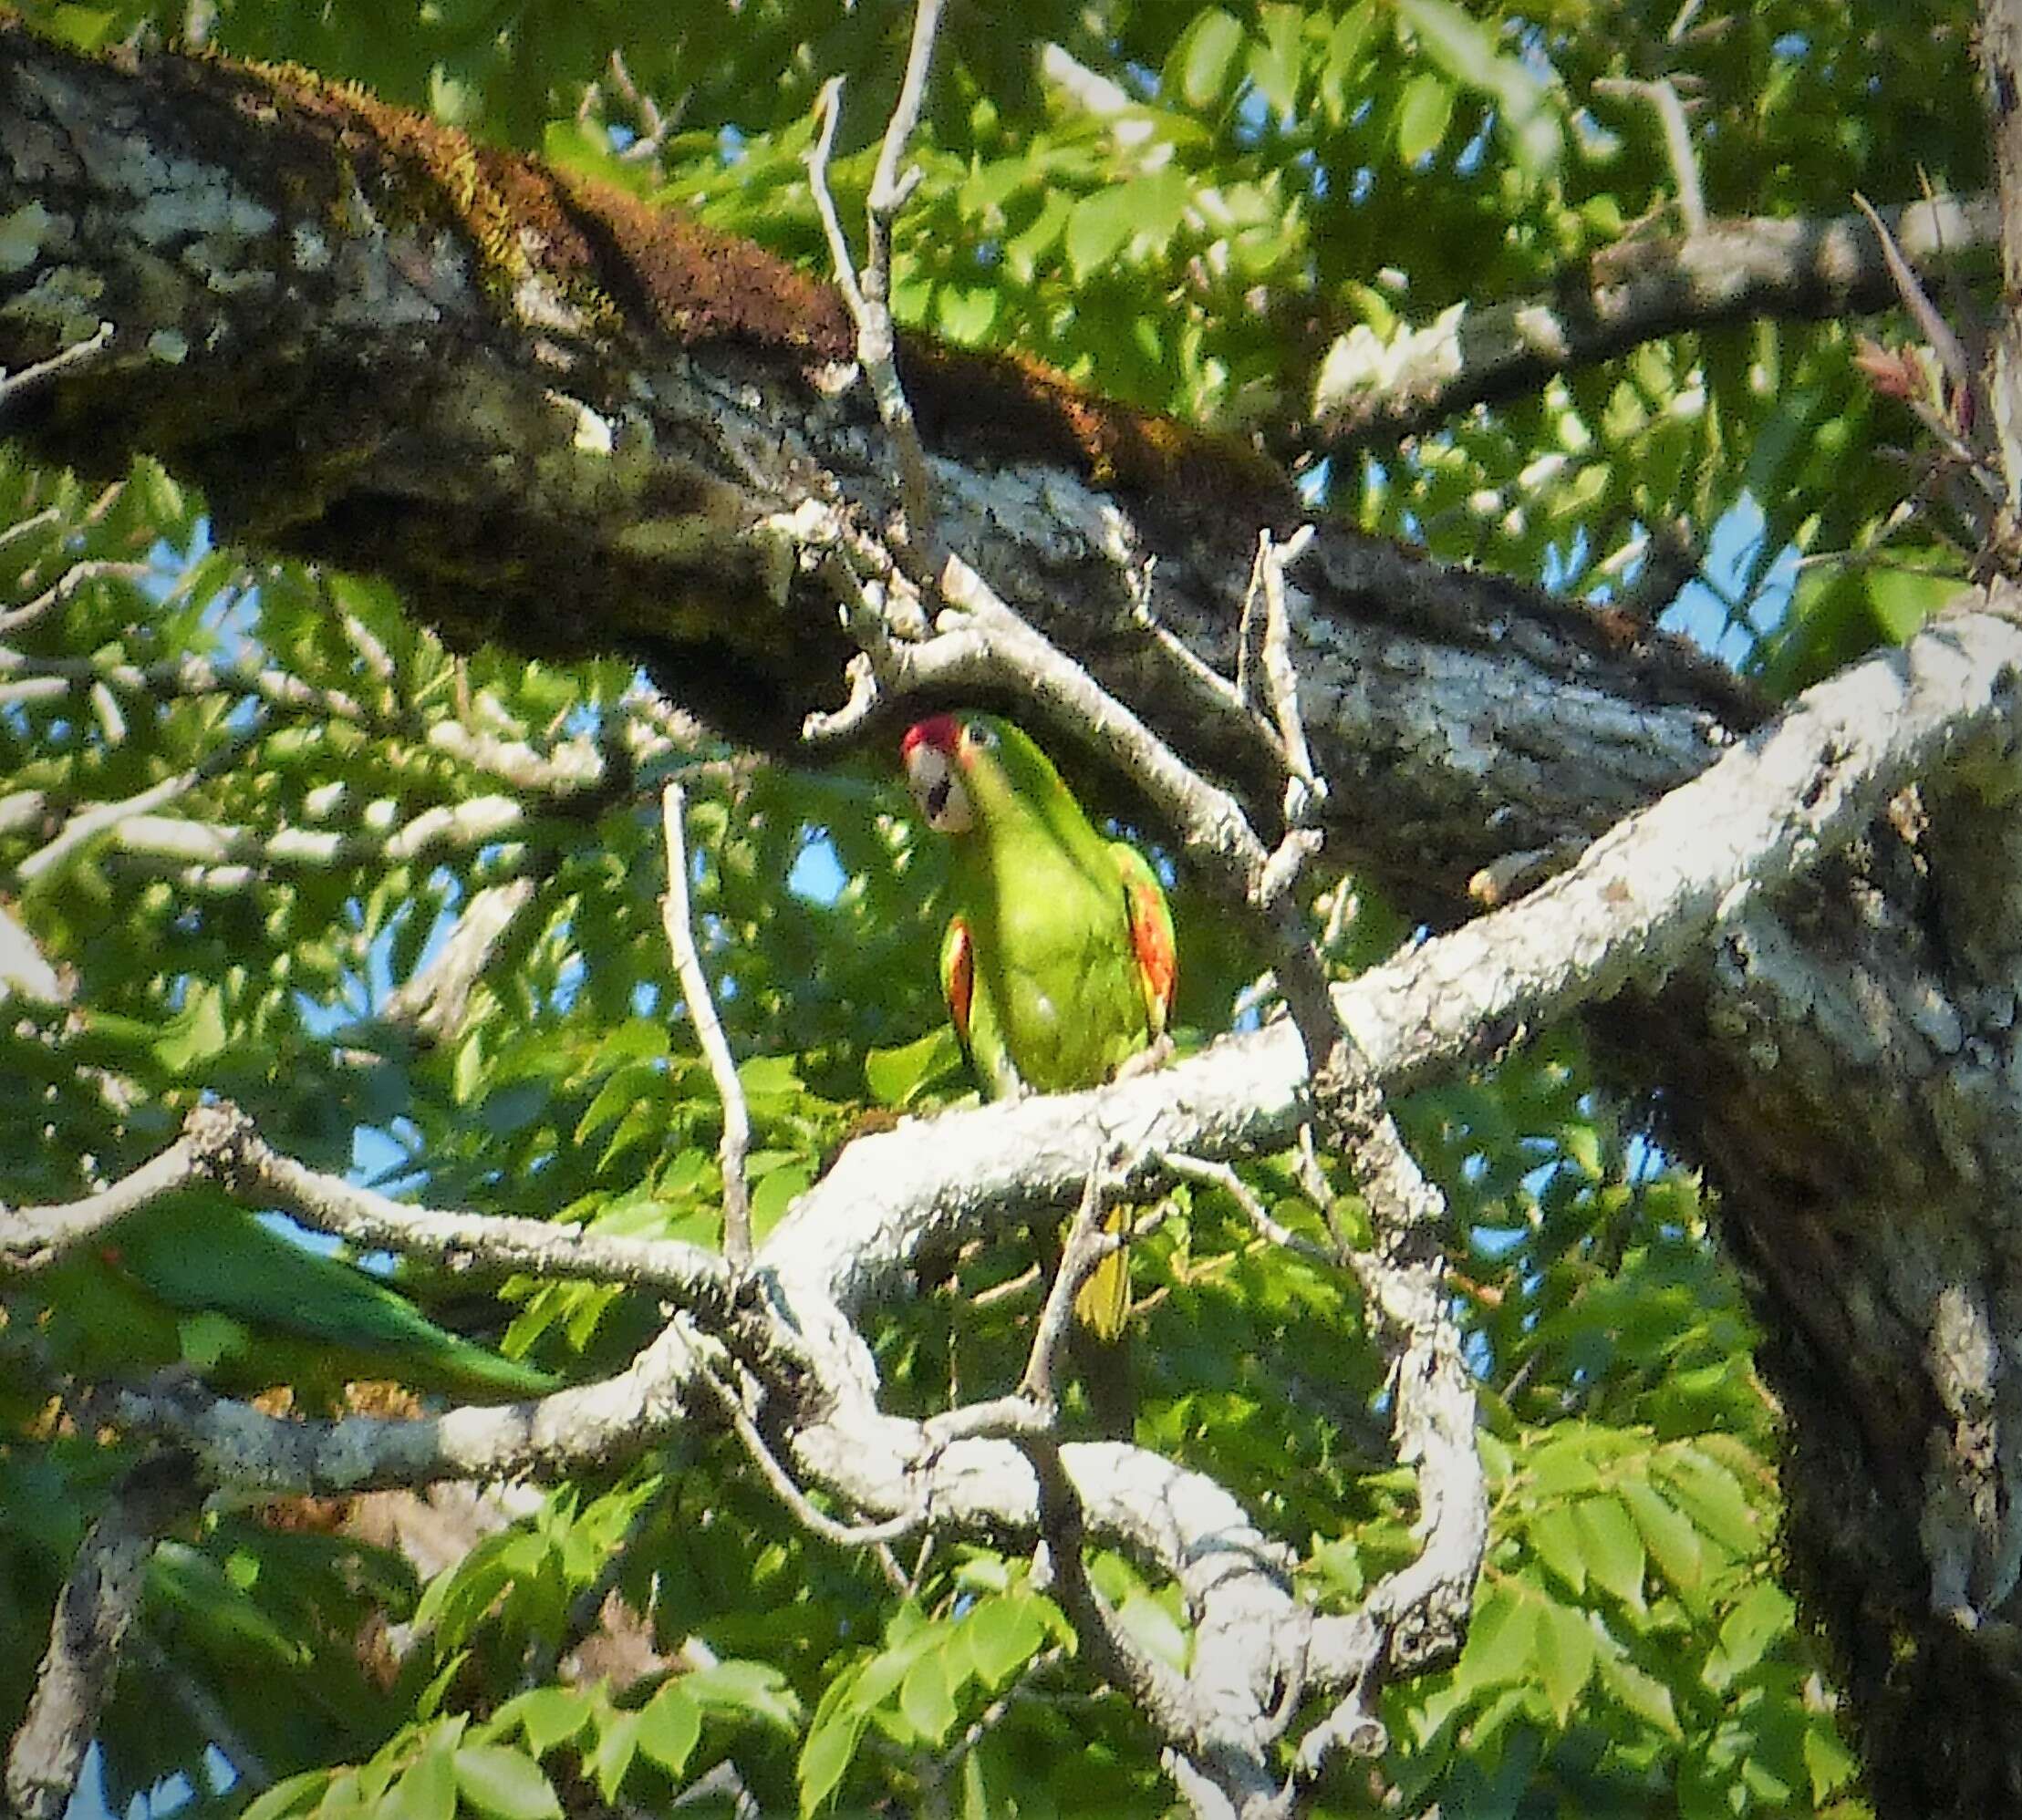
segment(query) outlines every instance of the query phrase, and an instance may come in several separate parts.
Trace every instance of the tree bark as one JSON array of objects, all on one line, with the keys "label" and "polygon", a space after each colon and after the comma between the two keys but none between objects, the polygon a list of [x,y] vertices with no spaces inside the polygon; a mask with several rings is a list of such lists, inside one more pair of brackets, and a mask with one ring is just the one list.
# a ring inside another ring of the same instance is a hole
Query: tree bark
[{"label": "tree bark", "polygon": [[[831,292],[756,252],[305,77],[164,56],[93,64],[0,23],[0,366],[41,361],[112,322],[109,348],[6,400],[11,424],[42,454],[102,466],[148,450],[205,487],[220,537],[387,574],[452,642],[496,638],[534,656],[630,655],[678,699],[782,749],[806,711],[836,704],[848,647],[814,561],[817,522],[876,549],[898,511],[894,463],[852,367],[850,326]],[[2022,1736],[2013,1728],[2022,1530],[2022,876],[2016,676],[2001,675],[2008,735],[1941,760],[1853,848],[1772,894],[1747,892],[1660,991],[1622,993],[1592,1021],[1624,1079],[1657,1106],[1669,1142],[1716,1184],[1767,1333],[1762,1358],[1790,1417],[1789,1559],[1851,1694],[1877,1804],[1887,1814],[1988,1814],[2022,1801]],[[1430,922],[1459,921],[1481,871],[1542,873],[1715,760],[1763,710],[1724,670],[1629,621],[1326,525],[1291,575],[1291,619],[1331,849]],[[1034,368],[911,346],[901,362],[926,436],[944,541],[1198,764],[1269,803],[1276,779],[1241,718],[1203,714],[1138,618],[1137,606],[1227,674],[1258,530],[1289,531],[1303,514],[1290,487],[1242,453],[1073,393]],[[1988,37],[1998,123],[2015,114],[2015,37]]]}]

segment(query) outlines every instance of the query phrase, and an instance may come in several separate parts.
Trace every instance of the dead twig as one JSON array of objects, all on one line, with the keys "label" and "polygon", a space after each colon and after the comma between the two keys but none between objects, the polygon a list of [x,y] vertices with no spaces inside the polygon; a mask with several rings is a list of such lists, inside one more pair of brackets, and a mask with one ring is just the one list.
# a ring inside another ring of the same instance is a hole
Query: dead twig
[{"label": "dead twig", "polygon": [[690,921],[684,831],[685,795],[679,782],[669,782],[662,792],[662,818],[667,854],[667,890],[662,899],[663,926],[690,1015],[723,1106],[723,1132],[718,1151],[723,1186],[724,1252],[733,1270],[748,1267],[752,1255],[749,1189],[744,1166],[752,1132],[746,1101],[696,946]]}]

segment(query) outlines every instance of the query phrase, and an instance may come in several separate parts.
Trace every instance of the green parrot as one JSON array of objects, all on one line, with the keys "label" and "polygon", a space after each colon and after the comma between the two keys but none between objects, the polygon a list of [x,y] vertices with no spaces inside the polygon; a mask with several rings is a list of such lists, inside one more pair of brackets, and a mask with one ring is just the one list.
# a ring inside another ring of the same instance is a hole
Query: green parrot
[{"label": "green parrot", "polygon": [[[929,827],[952,838],[954,911],[942,945],[939,974],[955,1030],[990,1098],[1094,1087],[1164,1037],[1177,976],[1173,926],[1164,890],[1147,860],[1126,843],[1106,841],[1097,832],[1045,755],[1020,728],[994,716],[973,714],[924,719],[905,733],[901,751],[909,786]],[[1127,1258],[1120,1249],[1099,1265],[1076,1295],[1076,1318],[1101,1340],[1116,1341],[1128,1318],[1130,1294]],[[1109,1215],[1109,1230],[1124,1230],[1129,1213],[1119,1206]]]},{"label": "green parrot", "polygon": [[543,1394],[559,1382],[552,1374],[497,1354],[435,1325],[386,1283],[335,1257],[316,1254],[268,1227],[245,1210],[209,1191],[181,1190],[127,1217],[109,1231],[94,1250],[58,1267],[47,1287],[59,1347],[79,1370],[95,1376],[187,1362],[217,1389],[244,1394],[285,1382],[333,1402],[346,1381],[385,1379],[467,1401],[504,1401]]}]

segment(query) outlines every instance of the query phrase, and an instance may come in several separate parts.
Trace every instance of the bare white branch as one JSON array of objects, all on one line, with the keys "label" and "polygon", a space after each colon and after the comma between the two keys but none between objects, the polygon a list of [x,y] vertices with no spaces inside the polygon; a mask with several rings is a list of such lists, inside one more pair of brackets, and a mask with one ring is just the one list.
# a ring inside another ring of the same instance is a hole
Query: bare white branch
[{"label": "bare white branch", "polygon": [[723,1187],[724,1254],[731,1268],[741,1270],[750,1263],[752,1247],[745,1159],[751,1134],[749,1114],[741,1081],[717,1013],[691,928],[688,888],[688,861],[683,828],[685,796],[679,782],[669,782],[662,793],[662,817],[667,859],[667,890],[662,899],[663,926],[685,1001],[721,1102],[723,1122],[719,1157]]},{"label": "bare white branch", "polygon": [[7,400],[49,380],[64,371],[94,360],[108,348],[116,331],[113,323],[100,320],[92,335],[62,349],[59,353],[11,373],[0,367],[0,407],[4,407]]}]

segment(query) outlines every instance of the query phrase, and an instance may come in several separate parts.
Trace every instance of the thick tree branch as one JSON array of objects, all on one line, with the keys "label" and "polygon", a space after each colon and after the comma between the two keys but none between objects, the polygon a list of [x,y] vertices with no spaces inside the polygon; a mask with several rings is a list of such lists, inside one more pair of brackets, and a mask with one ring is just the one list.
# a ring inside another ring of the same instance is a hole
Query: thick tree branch
[{"label": "thick tree branch", "polygon": [[5,1791],[9,1811],[22,1820],[59,1820],[66,1811],[119,1665],[121,1645],[144,1596],[146,1570],[161,1535],[201,1508],[203,1488],[185,1459],[168,1454],[148,1460],[130,1474],[85,1538],[57,1603],[49,1645],[39,1668],[26,1715],[14,1738],[6,1763]]},{"label": "thick tree branch", "polygon": [[[1639,981],[1654,988],[1753,899],[1768,898],[1863,831],[1903,785],[2015,739],[2022,628],[2001,614],[1970,611],[1943,616],[1903,650],[1881,653],[1804,694],[1775,723],[1730,750],[1714,769],[1598,841],[1572,869],[1516,903],[1412,949],[1334,991],[1340,1012],[1389,1091],[1405,1091]],[[1011,1221],[1078,1194],[1092,1147],[1104,1141],[1152,1159],[1174,1150],[1216,1158],[1290,1140],[1305,1113],[1299,1039],[1283,1025],[1219,1041],[1201,1055],[1095,1091],[983,1107],[959,1114],[959,1132],[920,1143],[911,1126],[858,1140],[796,1205],[761,1254],[787,1281],[819,1283],[849,1312],[896,1284],[921,1242],[946,1242],[984,1214]]]},{"label": "thick tree branch", "polygon": [[[1648,340],[1756,316],[1828,319],[1892,308],[1898,300],[1882,240],[1857,212],[1825,221],[1769,219],[1716,222],[1679,240],[1627,240],[1595,255],[1583,280],[1552,294],[1478,306],[1456,305],[1422,328],[1402,328],[1386,342],[1361,326],[1335,342],[1322,364],[1312,400],[1322,450],[1339,452],[1426,431],[1467,409],[1534,393],[1550,377],[1612,358]],[[1996,238],[1996,209],[1991,196],[1923,201],[1882,212],[1907,259],[1923,270],[1986,251]]]},{"label": "thick tree branch", "polygon": [[303,1164],[270,1147],[245,1114],[225,1102],[199,1105],[187,1117],[184,1134],[161,1153],[92,1196],[71,1205],[0,1209],[0,1270],[28,1275],[48,1267],[154,1200],[196,1179],[209,1179],[254,1206],[277,1208],[364,1251],[387,1250],[426,1258],[451,1271],[481,1270],[495,1277],[520,1272],[653,1288],[697,1308],[726,1304],[733,1279],[724,1258],[700,1246],[670,1240],[648,1241],[596,1234],[531,1218],[435,1210],[402,1203]]},{"label": "thick tree branch", "polygon": [[[1896,789],[1917,774],[2013,761],[2022,672],[2022,629],[1990,613],[1963,613],[1815,690],[1702,778],[1617,831],[1550,886],[1468,928],[1430,941],[1336,993],[1374,1071],[1393,1089],[1470,1053],[1480,1024],[1504,1030],[1669,969],[1683,953],[1866,828]],[[793,1474],[880,1524],[922,1520],[935,1532],[1035,1540],[1045,1529],[1039,1477],[1015,1444],[975,1437],[936,1446],[920,1424],[878,1409],[876,1368],[852,1322],[932,1236],[972,1234],[1078,1192],[1098,1144],[1214,1154],[1290,1137],[1304,1116],[1304,1061],[1293,1034],[1280,1029],[1225,1040],[1197,1059],[1093,1092],[981,1108],[857,1141],[759,1250],[759,1354],[782,1347],[803,1374],[786,1433]],[[721,1369],[723,1265],[670,1245],[635,1241],[620,1258],[540,1223],[423,1214],[320,1176],[273,1153],[230,1112],[202,1109],[167,1167],[213,1169],[236,1196],[285,1206],[364,1244],[430,1248],[503,1264],[679,1285],[693,1305],[618,1377],[506,1409],[455,1409],[417,1421],[280,1422],[190,1387],[105,1392],[101,1419],[189,1448],[219,1483],[274,1492],[347,1490],[444,1477],[560,1474],[648,1446],[687,1417],[699,1374]],[[1129,1548],[1177,1578],[1198,1630],[1194,1668],[1171,1692],[1175,1752],[1251,1813],[1275,1811],[1256,1770],[1291,1722],[1286,1686],[1335,1703],[1311,1754],[1377,1742],[1360,1696],[1391,1621],[1452,1565],[1427,1556],[1352,1620],[1311,1620],[1291,1599],[1284,1556],[1213,1484],[1132,1447],[1063,1446],[1058,1460],[1091,1536]],[[39,1224],[78,1233],[78,1209],[57,1209]]]},{"label": "thick tree branch", "polygon": [[[737,243],[309,80],[154,55],[117,70],[0,26],[0,210],[36,232],[18,268],[0,275],[0,361],[40,357],[66,333],[53,302],[69,284],[99,293],[123,328],[109,351],[22,400],[19,431],[47,454],[102,461],[146,446],[205,486],[219,535],[384,574],[455,643],[495,636],[534,655],[633,654],[686,703],[783,744],[830,695],[846,650],[823,582],[795,563],[810,500],[876,528],[904,516],[868,399],[835,387],[855,356],[854,326],[836,295]],[[1715,743],[1758,711],[1716,666],[1545,595],[1323,526],[1287,601],[1315,770],[1332,784],[1329,834],[1428,911],[1464,905],[1467,879],[1499,854],[1592,834],[1706,762]],[[1226,672],[1258,529],[1288,534],[1306,514],[1291,489],[1244,454],[1071,390],[1031,368],[901,343],[897,364],[928,455],[938,532],[1013,608],[1063,644],[1200,764],[1276,796],[1270,760],[1242,727],[1187,711],[1142,613]],[[196,249],[190,260],[160,258],[163,236]],[[342,411],[296,408],[306,398],[344,399]]]},{"label": "thick tree branch", "polygon": [[[2016,86],[2022,78],[2022,7],[2010,0],[1986,0],[1981,7],[1980,54],[1987,92],[1998,191],[2000,249],[2006,305],[1996,324],[1992,347],[1992,368],[1987,381],[2011,521],[2022,502],[2022,315],[2014,304],[2022,292],[2022,98]],[[2016,560],[2015,532],[2011,523],[2006,554],[2012,574]]]}]

